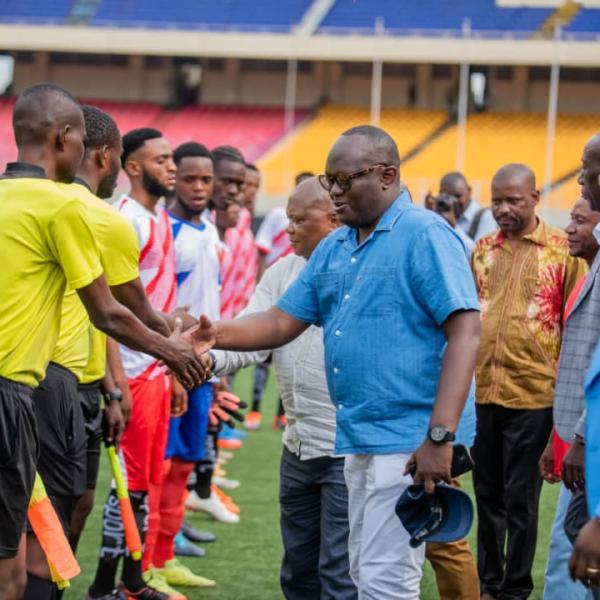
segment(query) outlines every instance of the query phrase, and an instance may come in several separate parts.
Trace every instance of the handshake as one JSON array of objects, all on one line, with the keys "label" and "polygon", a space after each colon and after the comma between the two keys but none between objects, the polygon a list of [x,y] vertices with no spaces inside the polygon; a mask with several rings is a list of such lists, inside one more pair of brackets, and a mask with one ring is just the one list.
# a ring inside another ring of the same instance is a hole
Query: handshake
[{"label": "handshake", "polygon": [[[178,309],[171,315],[174,320],[174,326],[170,337],[166,339],[171,350],[171,354],[163,356],[162,360],[183,386],[189,390],[201,385],[213,376],[213,359],[209,351],[216,342],[216,328],[206,316],[201,316],[197,322],[183,309]],[[243,423],[244,418],[238,409],[246,408],[246,404],[237,397],[225,391],[216,392],[210,411],[210,420],[213,425],[223,423],[234,427],[231,417]],[[188,327],[183,331],[184,320]]]}]

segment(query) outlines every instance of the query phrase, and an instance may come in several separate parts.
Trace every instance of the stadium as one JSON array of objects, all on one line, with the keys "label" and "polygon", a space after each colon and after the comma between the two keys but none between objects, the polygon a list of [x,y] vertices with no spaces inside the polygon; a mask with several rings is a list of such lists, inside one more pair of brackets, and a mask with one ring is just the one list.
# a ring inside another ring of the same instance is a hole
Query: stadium
[{"label": "stadium", "polygon": [[[17,159],[12,117],[18,95],[37,82],[49,82],[66,88],[83,103],[101,108],[115,120],[122,134],[141,127],[160,130],[173,148],[192,140],[209,147],[234,146],[261,172],[257,207],[259,220],[274,207],[284,207],[300,172],[323,174],[329,150],[344,130],[361,125],[381,127],[396,141],[400,155],[400,175],[415,203],[422,205],[428,194],[437,194],[442,175],[460,170],[471,186],[473,198],[487,208],[493,174],[506,163],[523,163],[533,170],[541,198],[538,212],[548,224],[565,228],[573,205],[581,194],[578,181],[583,147],[600,128],[600,0],[253,0],[3,0],[0,4],[0,168]],[[227,467],[227,476],[244,483],[232,495],[243,511],[237,526],[211,522],[197,513],[185,517],[196,527],[215,532],[219,541],[206,547],[207,557],[184,559],[185,564],[219,583],[215,589],[186,590],[187,599],[272,600],[283,598],[278,577],[282,553],[277,495],[282,434],[267,423],[277,412],[278,391],[271,376],[265,392],[263,429],[250,433]],[[67,600],[85,597],[98,561],[103,504],[110,485],[110,469],[103,458],[95,505],[76,555],[83,572],[63,595]],[[531,598],[542,600],[545,568],[558,495],[557,486],[543,485]],[[238,373],[232,388],[244,401],[252,397],[253,368]],[[440,599],[432,567],[425,565],[420,597],[425,600]],[[127,179],[122,171],[112,201],[129,191]],[[473,486],[469,474],[461,482],[473,498]],[[475,523],[468,537],[472,549],[477,546]]]}]

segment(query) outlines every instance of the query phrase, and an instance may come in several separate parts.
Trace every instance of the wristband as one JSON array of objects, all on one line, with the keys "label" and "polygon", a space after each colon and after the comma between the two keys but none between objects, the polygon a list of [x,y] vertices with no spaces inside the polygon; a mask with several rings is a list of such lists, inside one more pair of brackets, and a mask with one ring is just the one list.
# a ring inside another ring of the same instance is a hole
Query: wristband
[{"label": "wristband", "polygon": [[120,403],[122,400],[122,393],[120,389],[116,388],[115,389],[111,391],[104,394],[104,399],[106,404],[107,403],[112,401],[116,401]]}]

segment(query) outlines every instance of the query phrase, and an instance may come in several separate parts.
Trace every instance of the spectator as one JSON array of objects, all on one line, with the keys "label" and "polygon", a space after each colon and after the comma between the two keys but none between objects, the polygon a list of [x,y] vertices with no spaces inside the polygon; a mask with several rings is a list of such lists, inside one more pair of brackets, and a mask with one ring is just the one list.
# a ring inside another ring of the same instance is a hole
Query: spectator
[{"label": "spectator", "polygon": [[566,300],[585,270],[584,262],[569,256],[566,235],[538,219],[534,211],[540,197],[531,168],[521,164],[510,164],[501,168],[492,179],[492,213],[501,230],[478,241],[472,256],[472,264],[482,309],[482,337],[476,372],[477,434],[474,449],[474,482],[479,520],[478,533],[478,566],[483,600],[499,598],[526,598],[533,589],[531,570],[535,553],[539,497],[542,481],[537,465],[551,432],[555,374],[561,341],[561,321]]},{"label": "spectator", "polygon": [[[540,462],[541,473],[545,480],[551,483],[561,480],[563,448],[574,441],[575,427],[583,409],[583,380],[597,341],[600,336],[600,324],[597,317],[600,310],[600,286],[594,285],[600,262],[595,261],[599,247],[593,232],[600,221],[600,212],[593,211],[588,200],[580,198],[575,204],[571,213],[571,221],[566,229],[570,255],[584,259],[591,269],[587,278],[582,278],[575,287],[567,303],[563,320],[563,333],[553,410],[555,429]],[[569,490],[562,482],[552,534],[545,577],[544,600],[585,599],[588,594],[582,584],[570,582],[565,576],[572,547],[564,531],[564,522],[571,495]]]},{"label": "spectator", "polygon": [[443,176],[440,182],[440,193],[453,196],[458,200],[459,208],[457,220],[457,224],[469,238],[475,241],[497,230],[497,225],[489,208],[481,208],[479,204],[471,197],[471,189],[464,175],[459,172],[450,172]]}]

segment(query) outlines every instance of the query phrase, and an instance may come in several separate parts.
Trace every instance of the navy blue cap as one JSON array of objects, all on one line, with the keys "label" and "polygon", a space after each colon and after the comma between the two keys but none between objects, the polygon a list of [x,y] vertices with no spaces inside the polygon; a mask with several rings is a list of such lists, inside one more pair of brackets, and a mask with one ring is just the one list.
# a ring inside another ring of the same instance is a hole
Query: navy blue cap
[{"label": "navy blue cap", "polygon": [[411,547],[417,547],[423,542],[447,543],[463,539],[469,531],[473,521],[473,506],[470,497],[462,490],[443,484],[437,484],[433,495],[426,495],[423,484],[413,484],[407,488],[397,502],[395,511],[405,528],[411,536],[410,543]]}]

